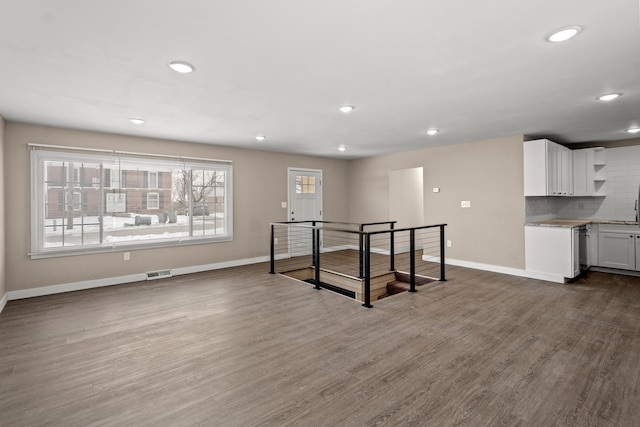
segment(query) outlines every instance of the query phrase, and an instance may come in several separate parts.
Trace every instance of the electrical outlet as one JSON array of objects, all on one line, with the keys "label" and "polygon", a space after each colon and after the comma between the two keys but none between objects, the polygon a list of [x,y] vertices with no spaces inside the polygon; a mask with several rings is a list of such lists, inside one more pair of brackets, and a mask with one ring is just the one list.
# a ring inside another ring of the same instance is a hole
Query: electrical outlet
[{"label": "electrical outlet", "polygon": [[278,238],[276,238],[278,237],[274,238],[274,244],[276,244],[277,246],[278,242]]},{"label": "electrical outlet", "polygon": [[469,201],[461,201],[461,208],[470,208],[471,206],[471,202]]},{"label": "electrical outlet", "polygon": [[451,240],[447,240],[446,243],[447,247],[450,247],[448,248],[452,247],[452,242]]},{"label": "electrical outlet", "polygon": [[124,252],[124,256],[123,257],[124,261],[129,261],[131,259],[130,254],[130,252]]},{"label": "electrical outlet", "polygon": [[436,193],[440,192],[440,188],[436,187],[435,187],[432,189],[433,193]]},{"label": "electrical outlet", "polygon": [[288,208],[287,207],[287,202],[281,202],[281,207],[284,209]]}]

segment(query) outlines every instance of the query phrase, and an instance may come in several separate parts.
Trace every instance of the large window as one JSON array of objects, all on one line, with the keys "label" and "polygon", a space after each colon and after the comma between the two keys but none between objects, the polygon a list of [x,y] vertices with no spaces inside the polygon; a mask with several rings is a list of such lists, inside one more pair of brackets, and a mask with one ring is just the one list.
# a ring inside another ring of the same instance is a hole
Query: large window
[{"label": "large window", "polygon": [[40,146],[31,146],[31,257],[41,257],[141,247],[188,244],[215,241],[232,240],[232,167],[230,162],[161,157],[81,150],[71,151]]}]

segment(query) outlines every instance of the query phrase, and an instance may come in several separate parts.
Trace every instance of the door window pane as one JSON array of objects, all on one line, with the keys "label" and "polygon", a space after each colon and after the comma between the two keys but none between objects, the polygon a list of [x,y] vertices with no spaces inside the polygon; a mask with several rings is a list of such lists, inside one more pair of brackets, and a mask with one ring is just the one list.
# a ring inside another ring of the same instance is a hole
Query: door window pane
[{"label": "door window pane", "polygon": [[296,194],[312,194],[316,192],[315,185],[315,176],[298,175],[296,178]]}]

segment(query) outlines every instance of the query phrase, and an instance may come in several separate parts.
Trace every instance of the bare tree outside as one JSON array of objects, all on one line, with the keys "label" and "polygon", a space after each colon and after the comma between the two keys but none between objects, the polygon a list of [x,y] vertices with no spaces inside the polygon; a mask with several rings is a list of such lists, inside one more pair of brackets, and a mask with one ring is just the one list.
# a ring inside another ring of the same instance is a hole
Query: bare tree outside
[{"label": "bare tree outside", "polygon": [[181,170],[174,170],[173,177],[173,189],[172,193],[174,210],[183,211],[187,211],[189,208],[190,198],[193,205],[207,202],[207,198],[217,186],[224,185],[224,175],[221,171],[180,169]]}]

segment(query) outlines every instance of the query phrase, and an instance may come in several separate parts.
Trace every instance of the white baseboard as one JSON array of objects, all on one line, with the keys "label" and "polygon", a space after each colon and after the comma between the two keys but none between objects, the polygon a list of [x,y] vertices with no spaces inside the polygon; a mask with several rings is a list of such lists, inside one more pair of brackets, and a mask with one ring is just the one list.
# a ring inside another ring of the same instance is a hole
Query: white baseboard
[{"label": "white baseboard", "polygon": [[[561,276],[553,274],[532,271],[488,264],[445,258],[445,265],[450,265],[505,274],[521,277],[543,280],[558,283],[565,283],[565,278]],[[423,261],[440,262],[440,257],[425,256],[423,256]]]},{"label": "white baseboard", "polygon": [[[22,290],[10,291],[4,296],[3,301],[21,299],[55,294],[73,291],[89,289],[142,281],[146,281],[147,277],[146,273],[138,273],[138,274],[91,280],[71,283],[47,286]],[[173,276],[227,268],[264,262],[269,262],[270,256],[261,257],[238,260],[195,266],[176,268],[170,270]],[[275,258],[278,259],[287,257],[282,255]]]},{"label": "white baseboard", "polygon": [[[172,275],[179,275],[188,274],[207,271],[220,269],[241,266],[271,261],[269,256],[266,256],[253,258],[236,260],[210,264],[185,267],[171,269]],[[289,256],[285,254],[284,255],[276,256],[276,259],[281,259],[286,258]]]},{"label": "white baseboard", "polygon": [[[0,313],[4,308],[7,301],[61,293],[129,283],[148,280],[145,272],[136,274],[55,285],[6,292],[0,301]],[[446,264],[463,267],[536,279],[560,283],[564,283],[565,279],[561,276],[506,267],[446,258]],[[181,275],[266,262],[270,260],[269,256],[244,259],[208,264],[170,269],[173,276]],[[424,261],[439,262],[439,257],[422,256]],[[288,258],[288,254],[278,255],[276,259]]]},{"label": "white baseboard", "polygon": [[358,250],[358,246],[354,245],[335,245],[337,246],[333,246],[321,247],[320,250],[321,253],[328,253],[346,250]]},{"label": "white baseboard", "polygon": [[8,291],[8,300],[14,300],[49,295],[73,291],[116,285],[146,280],[146,272],[138,274],[108,278],[62,284],[12,291]]},{"label": "white baseboard", "polygon": [[5,293],[1,299],[0,300],[0,313],[2,312],[6,305],[8,301],[8,293]]}]

